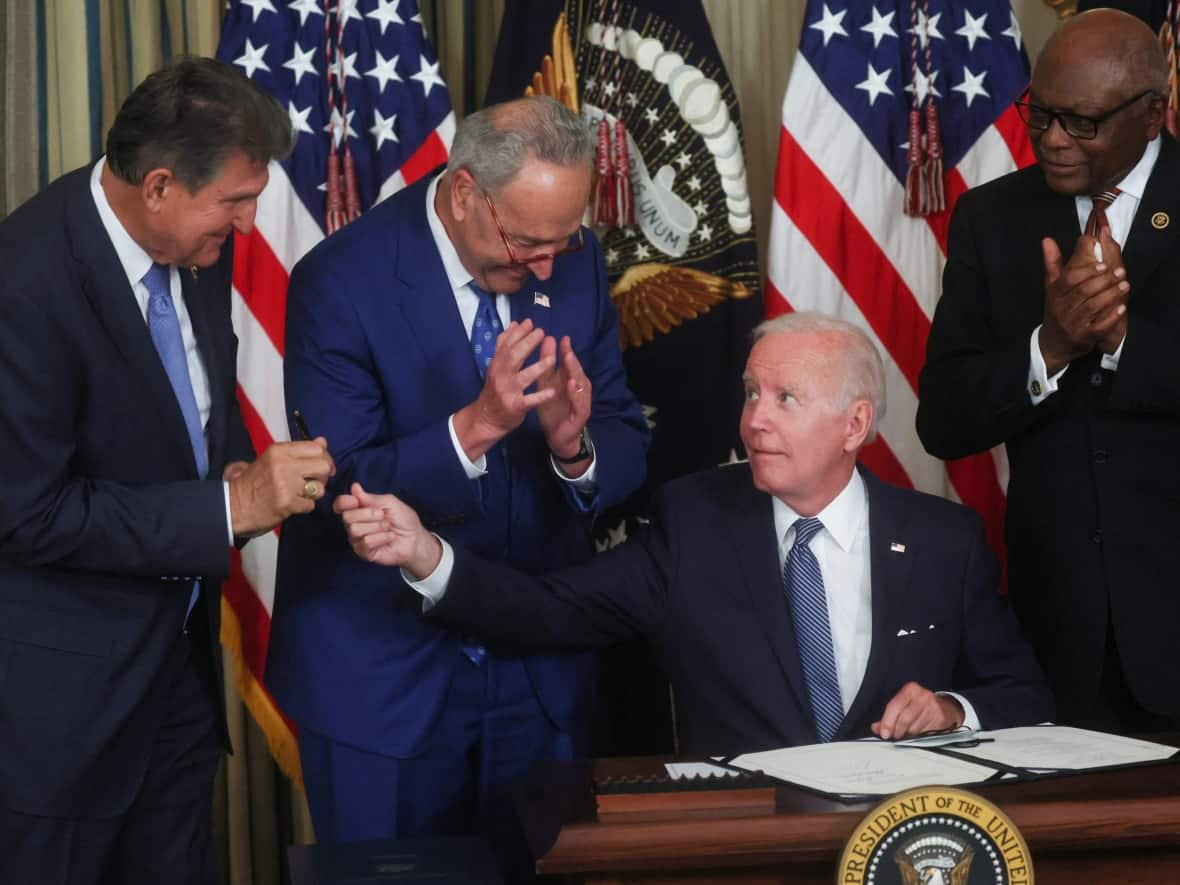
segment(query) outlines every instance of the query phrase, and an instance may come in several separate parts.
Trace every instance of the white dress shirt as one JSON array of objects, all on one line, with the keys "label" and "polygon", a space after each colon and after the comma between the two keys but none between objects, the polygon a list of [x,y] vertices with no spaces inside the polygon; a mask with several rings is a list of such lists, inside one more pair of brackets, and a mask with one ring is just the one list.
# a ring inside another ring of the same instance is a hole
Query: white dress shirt
[{"label": "white dress shirt", "polygon": [[[814,535],[809,545],[818,562],[824,582],[837,676],[844,712],[849,711],[863,681],[871,648],[872,628],[871,555],[867,491],[860,473],[854,469],[846,487],[816,516],[825,527]],[[780,499],[773,498],[773,508],[776,536],[779,540],[780,575],[795,539],[794,523],[801,517]],[[965,725],[978,730],[980,723],[972,705],[959,694],[945,690],[937,693],[955,698],[963,708]]]},{"label": "white dress shirt", "polygon": [[[872,634],[871,564],[867,490],[858,471],[854,470],[849,482],[836,498],[817,515],[825,527],[812,538],[809,546],[819,563],[827,598],[837,676],[845,715],[850,709],[863,681],[871,648]],[[435,570],[419,582],[402,569],[402,577],[424,598],[423,611],[428,612],[444,597],[454,566],[453,548],[441,537],[442,556]],[[779,540],[780,575],[794,540],[794,522],[800,517],[787,505],[775,497],[773,507],[776,536]],[[963,708],[965,726],[980,729],[980,722],[972,705],[957,692],[939,691],[944,695],[955,698]]]},{"label": "white dress shirt", "polygon": [[[130,235],[113,210],[102,187],[101,180],[105,164],[105,156],[95,164],[90,181],[91,193],[102,224],[116,252],[146,325],[150,294],[142,279],[153,264],[152,258]],[[211,407],[211,396],[208,376],[193,331],[191,319],[184,300],[177,267],[169,267],[170,292],[179,323],[186,356],[187,367],[202,428],[206,436],[205,443],[208,450],[207,428]],[[228,483],[224,483],[224,492],[228,542],[232,546],[233,542]]]},{"label": "white dress shirt", "polygon": [[[466,336],[469,341],[479,305],[479,298],[470,287],[474,280],[472,274],[466,270],[436,210],[435,203],[441,173],[430,182],[426,192],[426,216],[431,234],[455,298]],[[482,455],[473,462],[467,456],[455,432],[453,413],[447,422],[454,450],[469,479],[477,479],[487,474],[486,456]],[[580,477],[570,478],[561,472],[551,457],[551,467],[554,473],[584,495],[592,495],[596,488],[596,457],[592,454],[590,466]],[[509,295],[495,292],[495,308],[504,329],[511,321]]]},{"label": "white dress shirt", "polygon": [[[1123,249],[1148,180],[1160,153],[1161,137],[1157,136],[1147,146],[1138,162],[1117,185],[1121,194],[1104,210],[1112,238]],[[1039,344],[1040,324],[1030,335],[1030,366],[1027,387],[1032,405],[1037,405],[1058,389],[1058,381],[1068,369],[1068,364],[1050,378]],[[1075,201],[1080,233],[1084,231],[1093,203],[1090,195],[1077,195]],[[1102,354],[1100,368],[1117,371],[1126,336],[1112,354]]]}]

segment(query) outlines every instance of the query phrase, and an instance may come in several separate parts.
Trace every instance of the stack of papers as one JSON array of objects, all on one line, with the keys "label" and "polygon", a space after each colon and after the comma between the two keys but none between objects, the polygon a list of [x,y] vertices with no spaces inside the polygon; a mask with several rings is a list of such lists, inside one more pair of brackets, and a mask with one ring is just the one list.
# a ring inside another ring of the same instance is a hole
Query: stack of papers
[{"label": "stack of papers", "polygon": [[1130,766],[1162,761],[1177,755],[1177,748],[1141,740],[1069,727],[1049,725],[933,736],[939,740],[886,742],[877,740],[827,743],[747,754],[724,760],[724,764],[743,770],[756,771],[828,795],[843,798],[880,796],[927,785],[963,785],[1004,778],[1018,778]]}]

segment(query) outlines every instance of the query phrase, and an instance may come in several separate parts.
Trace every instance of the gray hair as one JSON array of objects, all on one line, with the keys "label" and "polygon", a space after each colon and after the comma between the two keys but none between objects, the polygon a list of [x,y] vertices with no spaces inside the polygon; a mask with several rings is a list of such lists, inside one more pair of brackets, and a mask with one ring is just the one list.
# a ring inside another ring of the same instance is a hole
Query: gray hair
[{"label": "gray hair", "polygon": [[754,342],[772,335],[814,334],[838,338],[841,342],[839,349],[841,383],[833,405],[842,411],[858,400],[867,400],[873,405],[873,420],[866,442],[870,442],[875,438],[878,426],[885,413],[886,405],[883,362],[877,349],[866,333],[851,323],[818,312],[802,311],[784,314],[759,324],[752,333]]},{"label": "gray hair", "polygon": [[120,180],[138,186],[152,169],[166,168],[193,193],[214,179],[230,156],[240,151],[251,161],[262,164],[288,156],[295,142],[288,113],[265,90],[234,67],[210,58],[184,56],[146,77],[123,103],[109,132],[106,147],[106,163]]},{"label": "gray hair", "polygon": [[517,174],[528,159],[535,159],[561,167],[592,166],[595,141],[589,127],[581,117],[554,99],[543,96],[535,96],[488,107],[469,115],[457,126],[447,166],[449,172],[465,168],[481,188],[495,190],[509,183]]}]

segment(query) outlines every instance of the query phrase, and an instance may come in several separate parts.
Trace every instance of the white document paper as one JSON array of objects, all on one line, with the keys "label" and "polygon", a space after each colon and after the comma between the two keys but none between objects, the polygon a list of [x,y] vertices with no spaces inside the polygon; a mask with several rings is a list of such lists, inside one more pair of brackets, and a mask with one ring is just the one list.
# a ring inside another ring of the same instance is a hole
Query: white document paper
[{"label": "white document paper", "polygon": [[762,771],[771,776],[824,793],[840,795],[885,795],[925,785],[956,785],[981,782],[995,774],[995,769],[916,748],[908,748],[881,741],[855,741],[811,745],[742,755],[731,760],[730,764],[750,771]]},{"label": "white document paper", "polygon": [[731,769],[705,762],[694,762],[692,763],[666,763],[665,767],[670,778],[674,780],[685,778],[691,779],[696,778],[731,777],[741,774]]},{"label": "white document paper", "polygon": [[977,758],[983,762],[993,762],[1026,770],[1045,771],[1068,771],[1137,764],[1164,760],[1177,753],[1177,748],[1142,740],[1065,726],[1031,726],[978,732],[976,736],[981,742],[975,747],[955,747],[955,751]]}]

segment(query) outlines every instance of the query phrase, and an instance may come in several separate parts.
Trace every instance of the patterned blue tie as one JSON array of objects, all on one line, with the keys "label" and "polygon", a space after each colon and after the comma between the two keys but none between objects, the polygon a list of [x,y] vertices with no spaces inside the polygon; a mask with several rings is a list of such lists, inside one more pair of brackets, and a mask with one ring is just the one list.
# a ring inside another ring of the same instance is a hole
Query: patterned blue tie
[{"label": "patterned blue tie", "polygon": [[[494,354],[498,335],[504,330],[495,307],[495,296],[472,281],[467,284],[477,297],[478,303],[471,334],[471,343],[473,352],[481,377],[486,377],[487,368]],[[481,666],[486,658],[486,648],[469,637],[465,637],[462,646],[463,653],[475,666]]]},{"label": "patterned blue tie", "polygon": [[[179,321],[170,291],[170,272],[168,267],[154,263],[141,280],[149,293],[147,320],[150,335],[162,362],[181,410],[200,478],[205,478],[208,471],[208,453],[203,429],[188,369],[186,354]],[[194,584],[185,618],[185,624],[199,596],[199,584]]]},{"label": "patterned blue tie", "polygon": [[818,561],[809,546],[810,541],[824,526],[818,518],[802,518],[795,522],[795,542],[785,561],[783,577],[812,712],[820,742],[827,742],[833,739],[844,717],[844,713],[836,670],[826,595]]},{"label": "patterned blue tie", "polygon": [[503,328],[495,306],[495,300],[493,295],[472,281],[468,285],[477,297],[479,302],[472,329],[471,338],[472,349],[482,378],[486,376],[487,368],[495,352],[496,340]]}]

